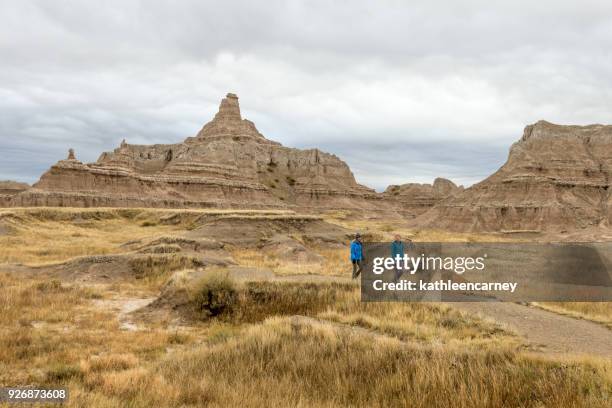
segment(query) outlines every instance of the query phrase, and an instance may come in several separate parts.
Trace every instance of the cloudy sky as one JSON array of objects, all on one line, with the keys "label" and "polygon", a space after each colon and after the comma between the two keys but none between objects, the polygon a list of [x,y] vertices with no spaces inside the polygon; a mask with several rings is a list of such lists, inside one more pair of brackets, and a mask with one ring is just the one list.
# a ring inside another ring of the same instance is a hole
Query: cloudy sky
[{"label": "cloudy sky", "polygon": [[239,94],[243,116],[253,120],[264,135],[292,147],[317,147],[336,154],[349,163],[359,182],[380,189],[391,183],[430,182],[439,175],[468,186],[488,175],[505,161],[510,144],[519,138],[525,125],[543,119],[562,124],[612,123],[612,2],[608,1],[321,1],[75,1],[0,0],[0,178],[33,182],[72,146],[82,161],[95,161],[102,151],[114,149],[124,137],[130,143],[173,143],[195,134],[213,115],[220,99],[229,91]]}]

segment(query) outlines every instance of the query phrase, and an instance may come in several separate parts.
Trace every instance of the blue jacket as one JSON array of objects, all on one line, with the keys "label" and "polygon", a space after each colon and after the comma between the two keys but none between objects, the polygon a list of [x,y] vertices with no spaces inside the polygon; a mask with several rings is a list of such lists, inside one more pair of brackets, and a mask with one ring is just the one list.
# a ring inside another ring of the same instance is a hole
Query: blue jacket
[{"label": "blue jacket", "polygon": [[404,245],[402,241],[393,241],[391,245],[391,257],[394,258],[398,255],[401,257],[405,256],[404,255]]},{"label": "blue jacket", "polygon": [[355,240],[354,239],[351,243],[350,251],[351,253],[351,261],[359,261],[363,260],[362,245],[359,241]]}]

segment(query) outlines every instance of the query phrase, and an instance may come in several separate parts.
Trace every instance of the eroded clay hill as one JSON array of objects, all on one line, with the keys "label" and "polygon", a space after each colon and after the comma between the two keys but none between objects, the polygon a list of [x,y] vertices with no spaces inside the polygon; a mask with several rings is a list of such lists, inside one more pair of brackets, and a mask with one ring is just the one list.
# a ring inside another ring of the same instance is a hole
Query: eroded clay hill
[{"label": "eroded clay hill", "polygon": [[472,231],[528,231],[559,232],[610,227],[612,219],[612,126],[595,125],[585,126],[563,126],[541,121],[525,128],[523,137],[511,147],[507,162],[495,173],[483,181],[456,195],[443,200],[420,218],[422,225],[453,230]]},{"label": "eroded clay hill", "polygon": [[250,120],[242,119],[237,96],[229,93],[222,101],[214,119],[205,125],[198,134],[180,143],[165,145],[134,145],[124,142],[112,152],[103,153],[96,163],[86,164],[79,161],[71,150],[68,157],[51,167],[30,190],[2,197],[0,204],[8,206],[137,207],[223,207],[274,208],[297,207],[301,209],[379,209],[382,198],[372,190],[357,183],[347,164],[334,155],[316,149],[302,150],[285,147],[264,137]]},{"label": "eroded clay hill", "polygon": [[407,218],[413,218],[424,213],[445,198],[457,194],[463,190],[463,186],[456,186],[452,181],[442,178],[436,178],[432,184],[409,183],[400,185],[389,185],[383,194],[386,199],[394,203],[397,207],[400,214]]}]

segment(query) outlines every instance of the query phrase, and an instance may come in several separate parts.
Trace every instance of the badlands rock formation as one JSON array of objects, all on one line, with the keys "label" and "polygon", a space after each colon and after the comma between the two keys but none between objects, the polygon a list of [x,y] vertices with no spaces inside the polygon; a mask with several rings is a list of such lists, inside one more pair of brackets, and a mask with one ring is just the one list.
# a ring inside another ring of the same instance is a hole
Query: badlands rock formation
[{"label": "badlands rock formation", "polygon": [[347,164],[334,155],[316,149],[302,150],[288,148],[265,138],[249,120],[242,119],[237,96],[229,93],[222,101],[219,110],[214,119],[205,125],[195,137],[188,138],[182,143],[163,145],[134,145],[123,142],[112,152],[103,153],[95,163],[85,164],[79,161],[72,150],[66,159],[52,166],[30,190],[5,199],[0,203],[6,206],[65,206],[88,207],[99,206],[144,207],[223,207],[274,208],[297,207],[304,209],[330,209],[347,208],[379,210],[381,197],[372,190],[357,183]]},{"label": "badlands rock formation", "polygon": [[27,190],[31,187],[27,184],[13,181],[0,181],[0,196],[10,196],[15,195]]},{"label": "badlands rock formation", "polygon": [[442,178],[436,178],[433,184],[428,184],[410,183],[399,185],[389,185],[383,194],[386,199],[393,202],[397,205],[402,216],[409,218],[413,218],[427,211],[437,203],[445,198],[463,191],[463,186],[456,186],[452,181]]},{"label": "badlands rock formation", "polygon": [[507,162],[495,173],[483,181],[454,196],[444,200],[420,218],[425,226],[464,231],[540,231],[559,232],[585,229],[591,227],[608,227],[612,225],[612,126],[595,125],[585,126],[563,126],[541,121],[525,128],[523,137],[511,147]]}]

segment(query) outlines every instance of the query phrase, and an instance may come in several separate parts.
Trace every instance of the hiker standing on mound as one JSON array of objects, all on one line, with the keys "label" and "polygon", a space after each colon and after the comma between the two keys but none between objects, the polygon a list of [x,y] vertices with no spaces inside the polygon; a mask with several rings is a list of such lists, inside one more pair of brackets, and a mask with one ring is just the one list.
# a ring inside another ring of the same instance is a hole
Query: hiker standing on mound
[{"label": "hiker standing on mound", "polygon": [[356,233],[355,238],[351,243],[350,249],[351,259],[353,266],[352,278],[354,279],[358,277],[361,272],[362,268],[362,264],[364,259],[362,246],[361,235],[358,233]]}]

